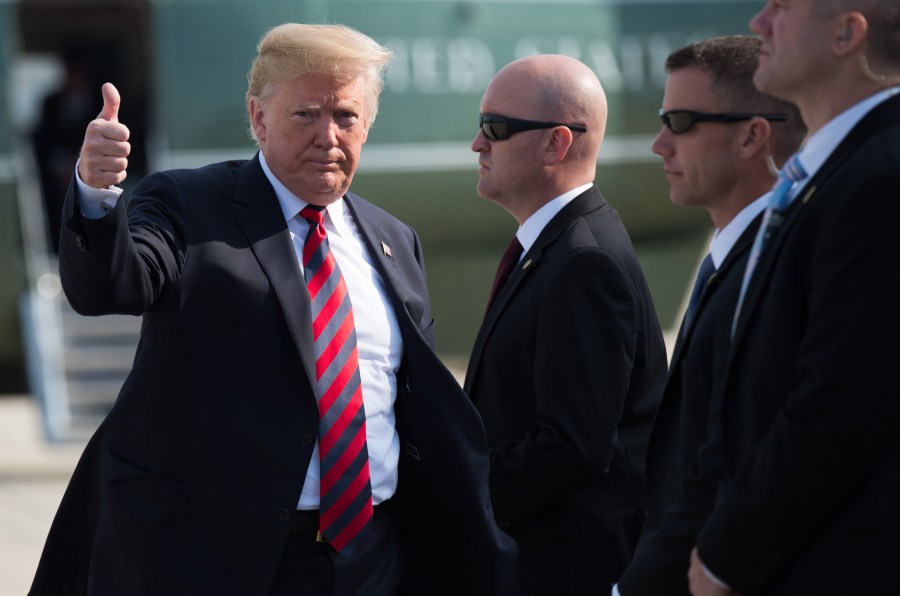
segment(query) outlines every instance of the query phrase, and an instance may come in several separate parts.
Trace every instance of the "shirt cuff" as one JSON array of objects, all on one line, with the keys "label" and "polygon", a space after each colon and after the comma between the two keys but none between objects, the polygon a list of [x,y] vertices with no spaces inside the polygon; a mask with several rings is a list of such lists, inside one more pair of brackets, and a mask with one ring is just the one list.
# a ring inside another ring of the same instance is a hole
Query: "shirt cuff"
[{"label": "shirt cuff", "polygon": [[88,219],[99,219],[103,217],[116,206],[123,192],[122,188],[115,186],[111,186],[107,189],[100,189],[92,187],[83,182],[78,172],[77,164],[76,162],[75,175],[77,188],[78,206],[83,216]]},{"label": "shirt cuff", "polygon": [[721,588],[730,592],[732,591],[730,586],[728,585],[711,572],[706,565],[701,562],[701,566],[704,572],[708,577],[711,581]]},{"label": "shirt cuff", "polygon": [[611,592],[611,596],[621,596],[616,583],[612,587]]}]

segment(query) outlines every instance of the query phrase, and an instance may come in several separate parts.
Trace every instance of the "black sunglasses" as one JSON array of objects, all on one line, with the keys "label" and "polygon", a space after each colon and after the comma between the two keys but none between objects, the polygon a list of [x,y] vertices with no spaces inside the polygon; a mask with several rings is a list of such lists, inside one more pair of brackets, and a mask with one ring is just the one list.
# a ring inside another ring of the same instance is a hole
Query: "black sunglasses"
[{"label": "black sunglasses", "polygon": [[493,141],[505,140],[516,133],[530,130],[556,128],[554,127],[563,126],[577,132],[587,132],[586,127],[579,125],[551,122],[542,122],[520,119],[492,114],[481,114],[479,118],[479,125],[486,138]]},{"label": "black sunglasses", "polygon": [[768,115],[764,114],[738,113],[730,113],[714,114],[685,110],[676,110],[664,111],[660,109],[659,116],[663,124],[674,134],[682,134],[688,132],[696,122],[715,122],[724,123],[750,120],[754,118],[759,117],[775,122],[782,122],[787,120],[787,116],[779,114]]}]

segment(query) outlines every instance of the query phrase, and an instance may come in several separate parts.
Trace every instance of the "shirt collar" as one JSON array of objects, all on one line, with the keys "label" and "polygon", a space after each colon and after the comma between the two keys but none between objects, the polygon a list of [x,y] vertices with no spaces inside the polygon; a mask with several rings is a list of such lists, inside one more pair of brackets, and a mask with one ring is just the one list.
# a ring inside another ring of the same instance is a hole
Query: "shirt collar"
[{"label": "shirt collar", "polygon": [[804,147],[799,153],[799,159],[804,169],[808,175],[807,179],[812,178],[839,144],[849,133],[852,129],[864,116],[878,105],[900,91],[900,87],[893,87],[881,91],[865,99],[846,110],[830,121],[808,139]]},{"label": "shirt collar", "polygon": [[553,218],[560,211],[569,203],[581,194],[592,187],[593,183],[588,183],[562,194],[544,205],[527,219],[519,228],[516,234],[523,248],[523,255],[528,252],[544,228]]},{"label": "shirt collar", "polygon": [[709,251],[716,269],[718,270],[730,252],[737,241],[755,217],[765,209],[770,193],[766,193],[743,208],[724,228],[716,230],[710,245]]},{"label": "shirt collar", "polygon": [[[275,177],[268,165],[262,151],[259,151],[259,161],[265,175],[272,185],[274,189],[281,209],[286,222],[293,220],[308,203],[295,195]],[[341,235],[348,233],[347,223],[344,218],[344,201],[342,197],[327,206],[324,225],[329,232]]]}]

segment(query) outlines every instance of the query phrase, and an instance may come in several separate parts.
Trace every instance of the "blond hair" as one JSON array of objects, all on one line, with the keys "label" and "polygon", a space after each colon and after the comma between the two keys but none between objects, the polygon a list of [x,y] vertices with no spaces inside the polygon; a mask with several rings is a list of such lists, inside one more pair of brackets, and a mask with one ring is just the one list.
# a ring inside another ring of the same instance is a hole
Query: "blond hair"
[{"label": "blond hair", "polygon": [[337,83],[348,83],[362,77],[366,83],[365,116],[369,127],[374,122],[378,109],[378,100],[383,87],[383,75],[392,56],[391,51],[355,29],[342,25],[319,25],[287,23],[273,28],[266,32],[259,42],[257,53],[248,75],[247,101],[254,99],[262,101],[269,97],[278,84],[308,74],[331,76]]}]

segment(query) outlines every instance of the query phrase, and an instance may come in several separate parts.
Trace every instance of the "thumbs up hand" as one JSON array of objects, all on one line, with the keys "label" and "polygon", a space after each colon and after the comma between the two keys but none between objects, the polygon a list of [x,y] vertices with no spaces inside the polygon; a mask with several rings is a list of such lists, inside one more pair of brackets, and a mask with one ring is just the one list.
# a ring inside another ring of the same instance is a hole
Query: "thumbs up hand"
[{"label": "thumbs up hand", "polygon": [[127,127],[118,121],[118,113],[121,102],[119,92],[113,84],[105,83],[102,87],[103,107],[97,118],[88,124],[80,155],[78,171],[82,181],[92,187],[104,189],[120,183],[126,178],[127,160],[131,147],[128,141],[130,133]]}]

